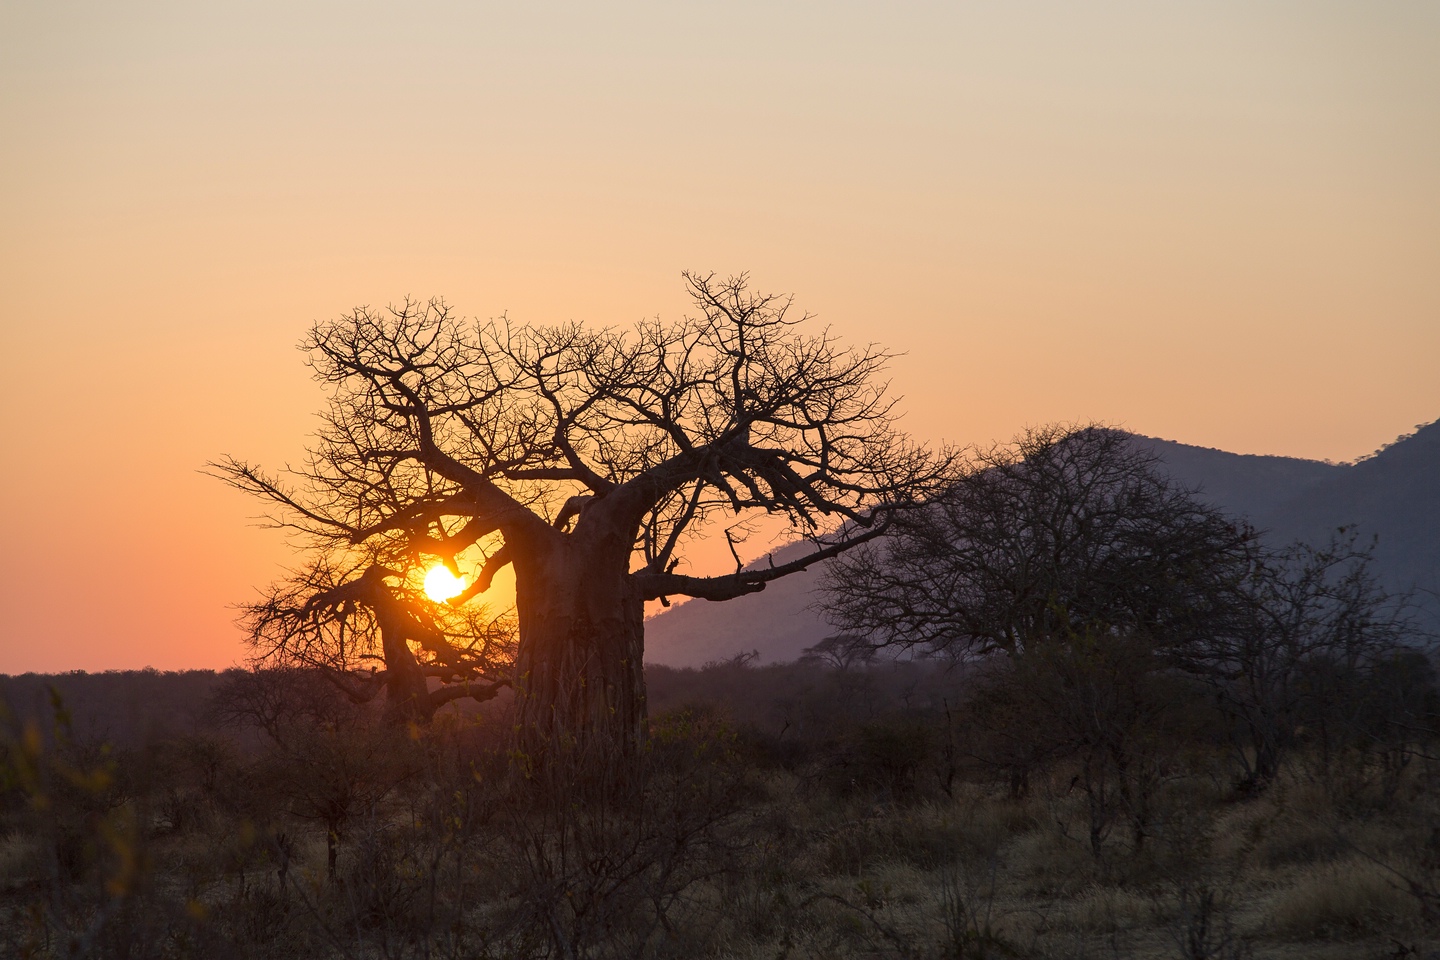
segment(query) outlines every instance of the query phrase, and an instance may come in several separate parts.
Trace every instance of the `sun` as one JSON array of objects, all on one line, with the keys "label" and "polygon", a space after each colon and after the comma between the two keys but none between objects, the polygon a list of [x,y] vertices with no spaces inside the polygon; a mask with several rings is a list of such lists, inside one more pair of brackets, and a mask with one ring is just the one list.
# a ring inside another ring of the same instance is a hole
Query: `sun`
[{"label": "sun", "polygon": [[464,581],[450,572],[444,565],[437,565],[428,571],[424,580],[424,591],[429,598],[436,602],[444,602],[460,594],[465,588]]}]

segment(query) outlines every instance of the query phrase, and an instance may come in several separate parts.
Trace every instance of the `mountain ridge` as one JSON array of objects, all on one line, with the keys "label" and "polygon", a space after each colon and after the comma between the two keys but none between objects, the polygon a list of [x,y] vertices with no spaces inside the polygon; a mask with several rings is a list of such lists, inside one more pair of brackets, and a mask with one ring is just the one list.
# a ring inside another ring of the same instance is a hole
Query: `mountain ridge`
[{"label": "mountain ridge", "polygon": [[[1423,625],[1440,630],[1440,423],[1427,424],[1351,464],[1341,464],[1274,455],[1240,454],[1135,434],[1132,440],[1157,456],[1165,473],[1209,504],[1252,523],[1272,546],[1293,542],[1323,543],[1339,526],[1354,527],[1364,543],[1376,536],[1375,569],[1383,584],[1398,592],[1414,589]],[[764,591],[721,603],[693,599],[677,604],[646,621],[646,662],[670,666],[694,666],[756,649],[762,663],[791,660],[835,630],[814,607],[823,564],[771,583]],[[797,541],[771,553],[777,563],[801,554],[807,545]]]}]

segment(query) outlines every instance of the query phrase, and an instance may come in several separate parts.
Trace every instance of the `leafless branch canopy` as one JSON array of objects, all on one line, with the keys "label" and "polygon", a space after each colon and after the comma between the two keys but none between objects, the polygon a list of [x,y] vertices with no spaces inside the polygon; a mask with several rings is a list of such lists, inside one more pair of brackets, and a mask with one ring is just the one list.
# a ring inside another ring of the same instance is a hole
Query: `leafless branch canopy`
[{"label": "leafless branch canopy", "polygon": [[896,535],[846,555],[826,572],[829,612],[836,625],[869,636],[875,644],[909,646],[952,654],[1001,650],[1014,654],[1047,639],[1080,634],[1143,633],[1158,643],[1181,644],[1200,632],[1211,633],[1230,610],[1256,547],[1252,530],[1223,516],[1159,473],[1153,456],[1135,446],[1128,435],[1102,426],[1054,426],[1030,430],[1012,444],[972,450],[970,470],[931,504],[899,521]]},{"label": "leafless branch canopy", "polygon": [[[733,596],[831,554],[833,546],[866,537],[935,486],[949,461],[918,449],[892,427],[893,402],[882,378],[889,355],[874,347],[843,349],[829,332],[804,333],[789,300],[750,292],[743,277],[686,276],[699,315],[674,323],[644,321],[629,333],[570,324],[544,327],[462,321],[441,301],[407,302],[382,312],[361,308],[335,322],[317,324],[305,343],[318,379],[334,388],[324,427],[306,465],[283,479],[235,459],[213,465],[220,476],[276,506],[269,520],[333,547],[362,547],[379,563],[400,567],[428,555],[452,564],[464,550],[478,551],[480,567],[504,544],[521,545],[560,534],[599,503],[634,536],[634,575],[643,579],[647,595]],[[689,537],[721,512],[783,514],[799,534],[817,537],[816,557],[785,567],[701,578],[678,574]]]}]

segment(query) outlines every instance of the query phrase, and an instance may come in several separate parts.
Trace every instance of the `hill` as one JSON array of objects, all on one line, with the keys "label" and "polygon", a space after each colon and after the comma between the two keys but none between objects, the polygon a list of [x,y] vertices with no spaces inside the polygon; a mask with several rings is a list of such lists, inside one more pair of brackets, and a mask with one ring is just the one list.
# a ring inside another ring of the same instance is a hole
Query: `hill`
[{"label": "hill", "polygon": [[[1355,525],[1363,538],[1377,536],[1376,564],[1383,581],[1394,590],[1416,589],[1428,626],[1440,627],[1440,438],[1439,422],[1422,427],[1356,464],[1347,465],[1276,456],[1245,455],[1136,435],[1134,441],[1153,451],[1174,480],[1197,491],[1202,499],[1259,527],[1271,543],[1323,542],[1336,527]],[[691,600],[652,617],[647,624],[647,662],[673,666],[696,666],[743,651],[758,650],[763,663],[789,660],[834,631],[813,607],[821,566],[771,584],[764,592],[721,603]],[[792,545],[775,554],[776,563],[798,554],[802,545]]]},{"label": "hill", "polygon": [[1375,562],[1382,580],[1396,590],[1413,589],[1432,629],[1440,628],[1440,421],[1419,427],[1416,432],[1381,449],[1373,456],[1339,470],[1323,482],[1306,487],[1261,517],[1260,524],[1276,539],[1317,542],[1340,524],[1355,525],[1362,538],[1376,537]]},{"label": "hill", "polygon": [[1225,451],[1136,435],[1133,442],[1157,456],[1166,472],[1179,483],[1197,492],[1201,499],[1220,509],[1260,524],[1296,496],[1331,481],[1346,471],[1346,466],[1290,457],[1236,454]]},{"label": "hill", "polygon": [[[763,591],[720,603],[689,599],[651,618],[646,625],[646,662],[668,666],[698,666],[751,650],[760,651],[762,663],[773,663],[797,659],[804,650],[835,631],[812,607],[815,587],[824,565],[818,564],[808,570],[771,582]],[[790,544],[772,554],[776,564],[799,558],[809,548],[807,544]]]}]

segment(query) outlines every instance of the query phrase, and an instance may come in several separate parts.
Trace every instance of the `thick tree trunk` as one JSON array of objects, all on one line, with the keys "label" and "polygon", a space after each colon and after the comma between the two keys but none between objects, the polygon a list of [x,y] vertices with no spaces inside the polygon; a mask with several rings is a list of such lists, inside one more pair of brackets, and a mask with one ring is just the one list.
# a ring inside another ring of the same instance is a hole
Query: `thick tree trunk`
[{"label": "thick tree trunk", "polygon": [[613,537],[602,541],[579,532],[516,564],[520,640],[515,679],[521,752],[533,763],[553,763],[563,755],[587,766],[616,766],[635,756],[645,736],[647,719],[643,667],[643,600],[628,576],[628,539],[617,546]]},{"label": "thick tree trunk", "polygon": [[386,717],[393,722],[412,722],[427,726],[433,718],[434,710],[429,693],[427,680],[414,655],[410,650],[402,630],[383,616],[380,622],[383,650],[388,677],[386,684]]}]

